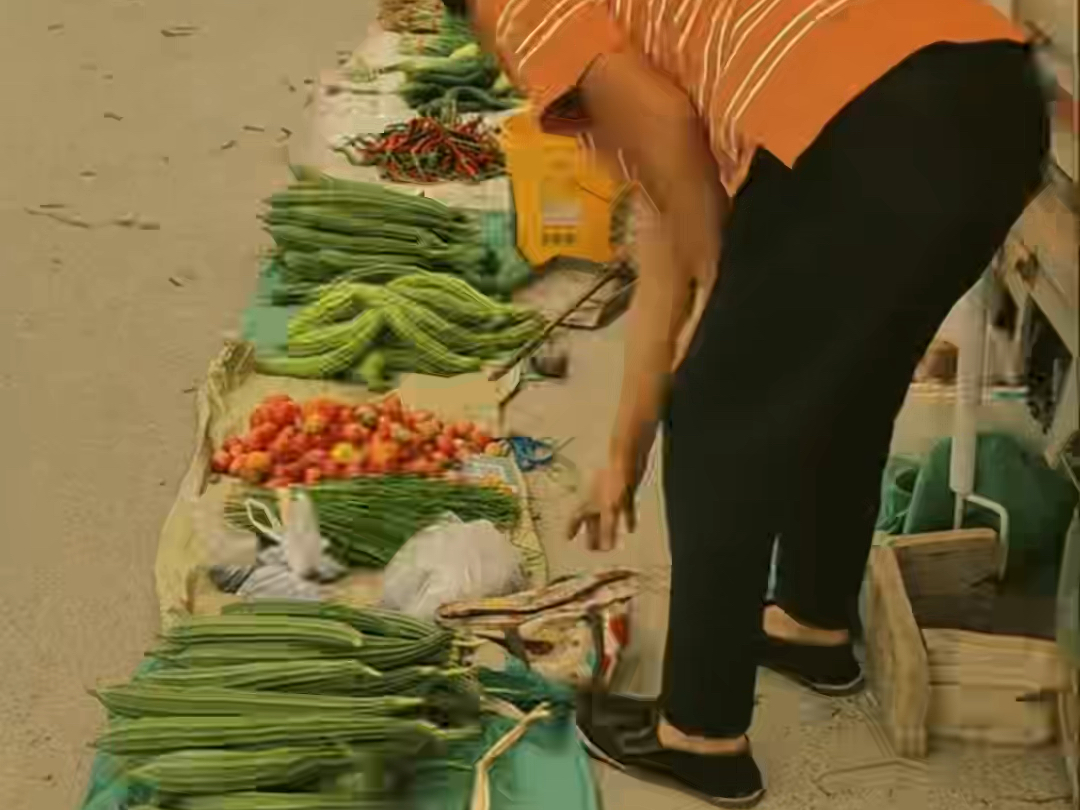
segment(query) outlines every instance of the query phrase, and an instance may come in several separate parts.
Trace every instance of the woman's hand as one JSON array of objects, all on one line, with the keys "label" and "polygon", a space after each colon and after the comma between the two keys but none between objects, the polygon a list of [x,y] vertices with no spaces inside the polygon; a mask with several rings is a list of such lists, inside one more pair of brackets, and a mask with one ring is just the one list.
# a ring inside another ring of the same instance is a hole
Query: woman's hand
[{"label": "woman's hand", "polygon": [[584,527],[588,548],[605,552],[615,549],[620,518],[625,519],[628,532],[633,532],[637,526],[634,500],[637,483],[633,474],[618,465],[612,465],[595,474],[589,494],[572,518],[569,528],[569,539],[575,539]]}]

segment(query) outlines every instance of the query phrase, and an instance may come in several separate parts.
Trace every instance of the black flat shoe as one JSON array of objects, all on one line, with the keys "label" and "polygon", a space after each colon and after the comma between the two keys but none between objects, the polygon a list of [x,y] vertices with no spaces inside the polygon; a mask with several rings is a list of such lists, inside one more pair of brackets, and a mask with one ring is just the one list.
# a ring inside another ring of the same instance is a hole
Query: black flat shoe
[{"label": "black flat shoe", "polygon": [[629,774],[643,777],[658,776],[718,807],[731,808],[748,808],[757,804],[765,794],[760,771],[748,747],[746,751],[729,755],[701,755],[664,748],[660,745],[657,734],[659,716],[656,701],[612,695],[588,695],[579,698],[577,717],[579,736],[591,756]]},{"label": "black flat shoe", "polygon": [[777,639],[764,634],[760,664],[765,667],[785,676],[822,695],[836,697],[854,695],[865,687],[865,679],[850,642],[841,645],[825,646],[803,644]]}]

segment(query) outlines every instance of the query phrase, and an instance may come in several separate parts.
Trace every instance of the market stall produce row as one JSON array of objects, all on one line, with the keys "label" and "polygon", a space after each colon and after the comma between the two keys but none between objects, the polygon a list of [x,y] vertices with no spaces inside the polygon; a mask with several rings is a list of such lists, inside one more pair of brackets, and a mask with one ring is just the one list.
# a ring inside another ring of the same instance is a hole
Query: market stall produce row
[{"label": "market stall produce row", "polygon": [[[480,369],[504,361],[544,329],[545,317],[508,299],[530,276],[528,265],[515,256],[505,205],[499,221],[479,212],[490,204],[450,206],[430,197],[331,175],[321,169],[295,169],[295,182],[272,195],[261,218],[274,243],[260,274],[259,293],[244,319],[245,342],[229,342],[199,392],[198,448],[162,535],[156,568],[165,634],[129,683],[104,685],[95,692],[111,720],[96,742],[99,753],[87,806],[96,810],[247,808],[415,807],[420,810],[503,806],[490,768],[512,782],[525,770],[546,778],[519,783],[543,804],[592,810],[596,801],[582,752],[573,739],[573,693],[513,668],[501,672],[477,666],[466,628],[447,629],[387,608],[358,607],[379,601],[384,577],[423,560],[422,543],[465,542],[453,563],[428,570],[429,584],[470,564],[469,537],[495,543],[516,572],[492,590],[453,592],[467,599],[544,584],[546,569],[511,444],[500,439],[499,405],[517,381],[489,382]],[[482,194],[505,163],[488,125],[460,113],[504,109],[518,103],[491,61],[480,55],[462,22],[434,15],[429,5],[397,1],[382,16],[399,30],[431,35],[408,43],[414,53],[390,68],[405,83],[389,91],[420,109],[419,116],[356,133],[340,163],[371,163],[386,182],[458,179]],[[572,638],[592,638],[595,607]],[[315,537],[303,566],[300,539]]]}]

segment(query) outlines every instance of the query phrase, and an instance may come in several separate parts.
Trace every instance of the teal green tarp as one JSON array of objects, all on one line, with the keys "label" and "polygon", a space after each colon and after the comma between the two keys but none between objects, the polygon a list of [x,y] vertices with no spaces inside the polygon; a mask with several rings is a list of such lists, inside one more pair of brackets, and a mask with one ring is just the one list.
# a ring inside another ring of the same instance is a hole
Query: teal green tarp
[{"label": "teal green tarp", "polygon": [[[976,463],[975,493],[1005,506],[1009,515],[1008,560],[1007,579],[1024,578],[1033,593],[1050,595],[1056,591],[1066,533],[1077,502],[1077,493],[1066,478],[1048,466],[1042,457],[1027,450],[1013,437],[1003,434],[985,434],[978,437]],[[951,439],[944,439],[937,444],[921,464],[904,459],[891,460],[884,479],[877,529],[894,534],[912,534],[953,529],[954,497],[949,485]],[[964,516],[964,526],[998,528],[998,516],[984,508],[968,503]]]}]

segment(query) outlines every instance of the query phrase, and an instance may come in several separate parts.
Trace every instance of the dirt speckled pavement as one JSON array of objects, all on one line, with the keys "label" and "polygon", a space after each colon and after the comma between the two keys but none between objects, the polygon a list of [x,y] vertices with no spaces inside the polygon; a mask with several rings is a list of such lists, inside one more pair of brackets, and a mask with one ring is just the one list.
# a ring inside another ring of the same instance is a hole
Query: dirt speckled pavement
[{"label": "dirt speckled pavement", "polygon": [[[373,2],[353,0],[209,2],[205,0],[39,0],[0,4],[0,416],[0,606],[0,808],[50,810],[77,806],[88,774],[92,738],[103,716],[84,690],[100,680],[126,678],[158,627],[151,574],[157,535],[186,464],[193,434],[193,388],[254,286],[257,252],[265,242],[255,218],[259,200],[286,178],[283,129],[299,132],[308,79],[360,40],[373,14]],[[41,206],[59,218],[26,213]]]}]

